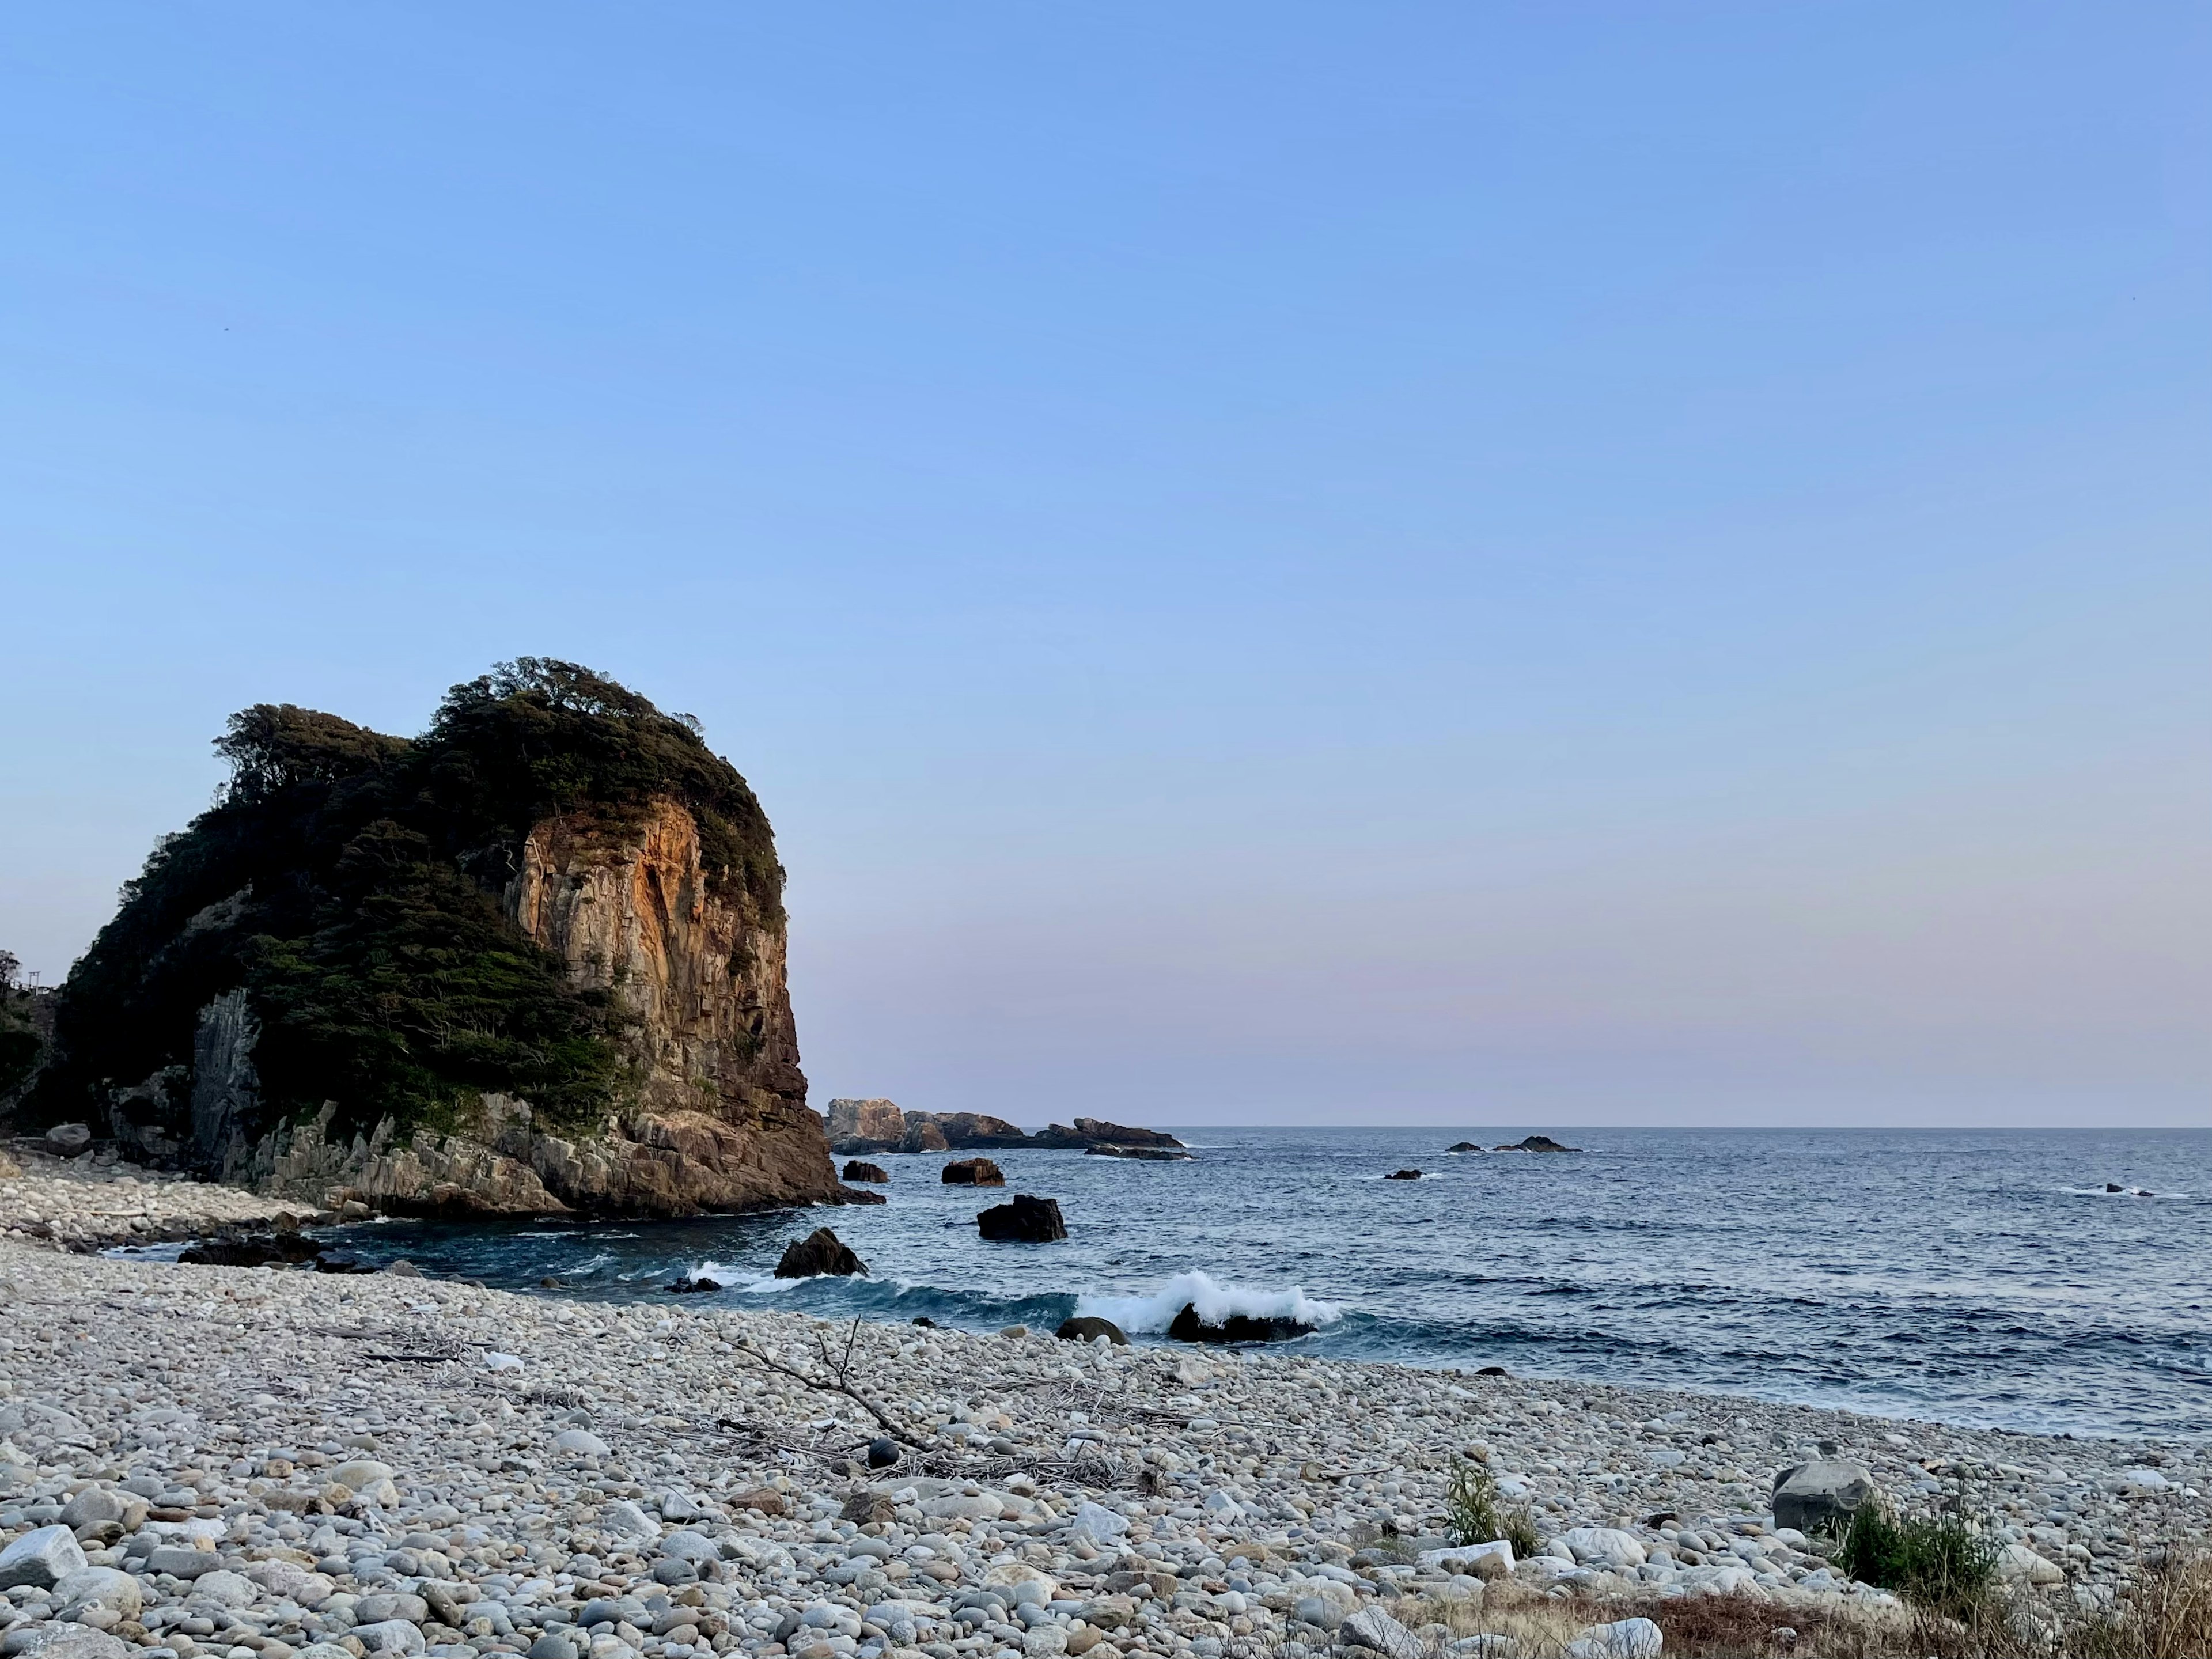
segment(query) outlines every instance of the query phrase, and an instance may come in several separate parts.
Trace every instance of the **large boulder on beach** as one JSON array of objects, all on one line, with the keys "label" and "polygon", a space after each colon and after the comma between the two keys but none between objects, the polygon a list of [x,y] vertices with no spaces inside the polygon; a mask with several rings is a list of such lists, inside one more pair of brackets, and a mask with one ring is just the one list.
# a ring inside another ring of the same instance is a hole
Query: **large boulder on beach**
[{"label": "large boulder on beach", "polygon": [[794,1279],[818,1276],[866,1276],[870,1269],[830,1228],[823,1227],[788,1246],[774,1270],[775,1278]]},{"label": "large boulder on beach", "polygon": [[976,1158],[950,1162],[944,1166],[941,1176],[942,1184],[979,1186],[1004,1186],[1005,1176],[998,1166],[990,1158]]},{"label": "large boulder on beach", "polygon": [[1306,1334],[1314,1328],[1287,1316],[1255,1316],[1232,1312],[1217,1322],[1202,1319],[1194,1304],[1186,1304],[1170,1324],[1167,1334],[1175,1340],[1221,1344],[1237,1344],[1288,1340]]},{"label": "large boulder on beach", "polygon": [[1113,1346],[1127,1346],[1128,1340],[1125,1332],[1112,1321],[1093,1316],[1077,1316],[1066,1319],[1055,1329],[1056,1339],[1088,1343],[1104,1336]]},{"label": "large boulder on beach", "polygon": [[1777,1528],[1791,1528],[1808,1534],[1835,1530],[1875,1494],[1873,1473],[1863,1463],[1841,1458],[1825,1458],[1784,1468],[1775,1477],[1771,1505]]},{"label": "large boulder on beach", "polygon": [[52,1523],[26,1533],[0,1551],[0,1590],[23,1585],[47,1590],[88,1564],[70,1527]]},{"label": "large boulder on beach", "polygon": [[994,1241],[1041,1243],[1064,1240],[1068,1237],[1057,1200],[1017,1194],[1008,1203],[996,1206],[978,1213],[976,1221],[982,1238]]}]

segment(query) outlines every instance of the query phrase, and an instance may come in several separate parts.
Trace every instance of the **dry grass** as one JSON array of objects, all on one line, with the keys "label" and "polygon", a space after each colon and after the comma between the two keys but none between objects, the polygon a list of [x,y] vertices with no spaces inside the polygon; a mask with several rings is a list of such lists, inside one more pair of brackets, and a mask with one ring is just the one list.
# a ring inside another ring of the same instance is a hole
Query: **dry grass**
[{"label": "dry grass", "polygon": [[1510,1636],[1517,1643],[1516,1659],[1561,1659],[1576,1635],[1591,1625],[1637,1617],[1649,1618],[1662,1628],[1667,1659],[2212,1659],[2212,1554],[2175,1552],[2154,1561],[2105,1606],[2085,1609],[2063,1593],[2045,1600],[2023,1591],[1990,1594],[1954,1617],[1924,1607],[1789,1606],[1753,1595],[1557,1597],[1508,1580],[1467,1600],[1424,1599],[1391,1609],[1432,1654],[1441,1655],[1450,1642],[1480,1633]]}]

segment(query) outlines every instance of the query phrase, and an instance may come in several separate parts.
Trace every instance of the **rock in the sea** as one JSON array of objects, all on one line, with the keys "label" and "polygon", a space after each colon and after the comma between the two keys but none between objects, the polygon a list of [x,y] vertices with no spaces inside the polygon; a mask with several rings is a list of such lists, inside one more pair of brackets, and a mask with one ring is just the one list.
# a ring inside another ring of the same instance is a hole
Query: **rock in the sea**
[{"label": "rock in the sea", "polygon": [[1233,1312],[1219,1322],[1209,1322],[1200,1318],[1194,1304],[1186,1304],[1170,1323],[1167,1334],[1175,1340],[1221,1344],[1236,1344],[1288,1340],[1306,1334],[1312,1327],[1285,1316],[1251,1316]]},{"label": "rock in the sea", "polygon": [[862,1182],[874,1183],[887,1183],[890,1180],[889,1172],[878,1164],[854,1159],[847,1162],[842,1169],[842,1179],[847,1182]]},{"label": "rock in the sea", "polygon": [[1477,1143],[1467,1139],[1451,1146],[1446,1150],[1450,1153],[1480,1152],[1484,1149]]},{"label": "rock in the sea", "polygon": [[1008,1202],[979,1212],[976,1218],[981,1236],[987,1240],[1038,1243],[1061,1241],[1068,1237],[1057,1200],[1018,1194]]},{"label": "rock in the sea", "polygon": [[1833,1531],[1875,1493],[1874,1476],[1866,1465],[1850,1460],[1825,1458],[1785,1468],[1775,1476],[1771,1504],[1776,1527],[1794,1528],[1808,1535],[1825,1530]]},{"label": "rock in the sea", "polygon": [[1127,1334],[1113,1322],[1099,1317],[1078,1316],[1065,1320],[1054,1333],[1059,1340],[1090,1342],[1103,1335],[1114,1346],[1127,1346]]},{"label": "rock in the sea", "polygon": [[977,1158],[951,1162],[944,1166],[941,1176],[942,1184],[979,1186],[1004,1186],[1006,1178],[996,1164],[988,1158]]},{"label": "rock in the sea", "polygon": [[1565,1146],[1546,1135],[1540,1134],[1530,1134],[1519,1142],[1498,1146],[1492,1150],[1499,1152],[1579,1152],[1579,1148]]},{"label": "rock in the sea", "polygon": [[1187,1150],[1149,1146],[1126,1146],[1102,1143],[1090,1146],[1084,1149],[1087,1156],[1110,1157],[1131,1161],[1164,1162],[1194,1161],[1194,1155]]},{"label": "rock in the sea", "polygon": [[775,1278],[797,1279],[817,1276],[868,1275],[867,1265],[825,1226],[789,1244],[774,1271]]},{"label": "rock in the sea", "polygon": [[1423,1172],[1416,1168],[1402,1168],[1387,1176],[1385,1179],[1392,1181],[1417,1181],[1422,1178]]},{"label": "rock in the sea", "polygon": [[88,1564],[70,1527],[57,1524],[40,1527],[21,1535],[0,1552],[0,1590],[24,1584],[39,1589],[51,1589],[69,1575],[82,1569]]},{"label": "rock in the sea", "polygon": [[665,1287],[668,1292],[675,1294],[692,1294],[718,1291],[725,1288],[721,1283],[710,1277],[685,1274]]}]

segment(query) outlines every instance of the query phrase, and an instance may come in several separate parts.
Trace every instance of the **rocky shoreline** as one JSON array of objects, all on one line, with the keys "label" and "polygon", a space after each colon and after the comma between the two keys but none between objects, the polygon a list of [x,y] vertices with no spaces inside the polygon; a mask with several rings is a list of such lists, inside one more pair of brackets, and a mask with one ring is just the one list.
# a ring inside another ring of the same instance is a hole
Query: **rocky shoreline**
[{"label": "rocky shoreline", "polygon": [[[519,1295],[413,1277],[185,1266],[67,1254],[117,1235],[139,1240],[210,1204],[240,1223],[268,1200],[200,1184],[32,1170],[0,1190],[0,1652],[56,1659],[358,1659],[374,1652],[567,1659],[700,1659],[726,1653],[946,1659],[1009,1653],[1316,1654],[1344,1650],[1540,1656],[1590,1628],[1705,1596],[1753,1601],[1777,1629],[1899,1618],[1888,1595],[1844,1579],[1769,1507],[1775,1472],[1832,1449],[1907,1504],[1966,1491],[2003,1531],[2007,1571],[2028,1596],[2067,1597],[2118,1582],[2159,1540],[2203,1536],[2205,1449],[1982,1432],[1723,1397],[1324,1360],[1289,1349],[1130,1346],[893,1325],[830,1326],[805,1316],[672,1302],[617,1305]],[[1453,1553],[1444,1529],[1452,1473],[1479,1465],[1529,1518],[1540,1553],[1513,1563]],[[35,1208],[52,1238],[26,1237]]]}]

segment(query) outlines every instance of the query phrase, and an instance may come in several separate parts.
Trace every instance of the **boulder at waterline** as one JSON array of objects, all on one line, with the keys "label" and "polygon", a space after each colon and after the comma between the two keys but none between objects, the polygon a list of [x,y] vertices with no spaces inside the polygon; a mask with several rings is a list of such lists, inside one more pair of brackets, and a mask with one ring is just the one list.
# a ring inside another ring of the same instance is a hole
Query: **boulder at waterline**
[{"label": "boulder at waterline", "polygon": [[855,1159],[848,1161],[843,1166],[842,1179],[847,1182],[862,1182],[876,1183],[887,1183],[890,1180],[889,1173],[879,1165]]},{"label": "boulder at waterline", "polygon": [[1391,1181],[1417,1181],[1422,1178],[1423,1172],[1418,1169],[1402,1168],[1384,1177]]},{"label": "boulder at waterline", "polygon": [[1010,1201],[977,1213],[977,1223],[981,1237],[988,1241],[1039,1243],[1063,1240],[1068,1237],[1059,1206],[1055,1200],[1018,1194]]},{"label": "boulder at waterline", "polygon": [[866,1276],[870,1269],[830,1228],[823,1227],[788,1246],[773,1273],[775,1278],[793,1279],[817,1276]]},{"label": "boulder at waterline", "polygon": [[1791,1528],[1808,1534],[1834,1528],[1847,1519],[1875,1493],[1874,1476],[1865,1465],[1851,1460],[1826,1458],[1784,1468],[1776,1475],[1771,1505],[1777,1528]]},{"label": "boulder at waterline", "polygon": [[1194,1304],[1186,1304],[1169,1326],[1168,1336],[1179,1341],[1230,1344],[1283,1340],[1306,1334],[1314,1328],[1286,1316],[1253,1316],[1233,1312],[1218,1323],[1202,1320]]},{"label": "boulder at waterline", "polygon": [[995,1163],[988,1158],[978,1158],[955,1161],[944,1165],[941,1178],[942,1184],[1004,1186],[1005,1176]]},{"label": "boulder at waterline", "polygon": [[720,1291],[725,1287],[719,1282],[712,1278],[702,1276],[696,1277],[686,1274],[665,1287],[671,1293],[679,1294],[704,1293]]},{"label": "boulder at waterline", "polygon": [[1127,1334],[1113,1322],[1099,1317],[1078,1316],[1065,1320],[1054,1333],[1058,1340],[1090,1342],[1103,1335],[1113,1346],[1127,1346]]},{"label": "boulder at waterline", "polygon": [[1479,1145],[1472,1141],[1464,1140],[1447,1148],[1449,1153],[1456,1154],[1472,1152],[1480,1152],[1484,1149]]}]

